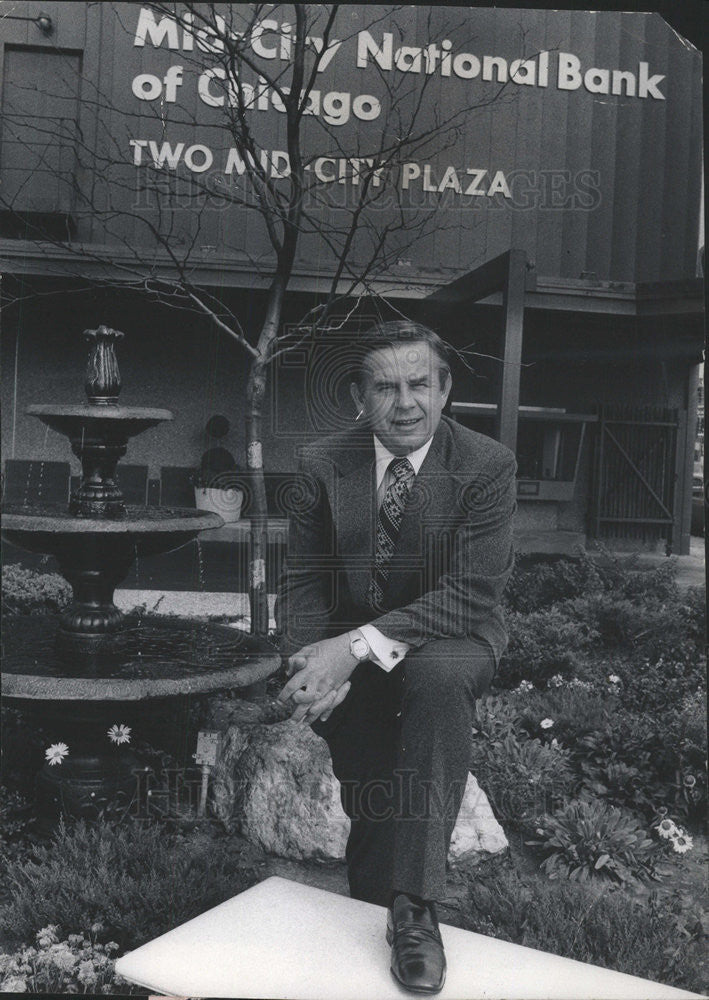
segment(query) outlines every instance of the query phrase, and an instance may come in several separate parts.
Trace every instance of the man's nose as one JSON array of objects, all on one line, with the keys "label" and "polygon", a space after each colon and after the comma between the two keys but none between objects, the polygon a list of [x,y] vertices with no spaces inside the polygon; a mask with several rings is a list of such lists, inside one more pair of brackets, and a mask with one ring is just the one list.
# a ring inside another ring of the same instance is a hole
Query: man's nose
[{"label": "man's nose", "polygon": [[407,409],[416,404],[416,402],[414,394],[408,384],[403,384],[399,390],[397,403],[399,409]]}]

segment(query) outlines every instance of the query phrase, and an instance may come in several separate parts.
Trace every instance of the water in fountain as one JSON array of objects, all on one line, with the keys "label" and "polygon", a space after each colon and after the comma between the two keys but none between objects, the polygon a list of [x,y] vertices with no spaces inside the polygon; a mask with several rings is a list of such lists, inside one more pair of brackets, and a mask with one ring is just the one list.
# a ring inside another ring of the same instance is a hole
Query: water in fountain
[{"label": "water in fountain", "polygon": [[[79,744],[91,730],[92,737],[118,707],[133,706],[148,699],[164,699],[219,689],[252,685],[275,672],[281,660],[267,641],[230,628],[201,621],[136,614],[124,616],[113,602],[114,591],[140,556],[167,553],[198,537],[198,532],[224,524],[218,515],[193,509],[126,506],[116,479],[116,467],[132,437],[173,417],[168,410],[117,405],[121,385],[114,345],[124,335],[103,326],[85,333],[90,346],[85,385],[89,405],[34,405],[26,411],[68,438],[82,466],[80,482],[70,499],[69,508],[41,503],[41,473],[37,499],[29,500],[29,480],[22,505],[4,507],[2,533],[9,542],[31,551],[53,554],[74,592],[73,604],[61,615],[10,616],[3,622],[3,695],[18,705],[39,708],[66,727],[62,738]],[[197,542],[200,589],[204,584],[203,556]],[[75,780],[82,781],[78,760],[72,763]],[[92,753],[92,782],[100,770]],[[57,785],[56,774],[51,774],[52,789]]]},{"label": "water in fountain", "polygon": [[195,538],[195,542],[197,554],[198,570],[198,577],[199,591],[204,593],[205,585],[205,572],[203,552],[199,538]]}]

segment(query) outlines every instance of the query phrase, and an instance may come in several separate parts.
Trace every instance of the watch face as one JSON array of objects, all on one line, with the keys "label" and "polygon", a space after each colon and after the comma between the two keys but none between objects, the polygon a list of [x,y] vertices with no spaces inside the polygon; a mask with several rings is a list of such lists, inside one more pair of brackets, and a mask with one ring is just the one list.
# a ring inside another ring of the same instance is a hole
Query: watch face
[{"label": "watch face", "polygon": [[354,656],[360,659],[365,659],[370,651],[366,641],[363,637],[359,637],[352,641],[351,648]]}]

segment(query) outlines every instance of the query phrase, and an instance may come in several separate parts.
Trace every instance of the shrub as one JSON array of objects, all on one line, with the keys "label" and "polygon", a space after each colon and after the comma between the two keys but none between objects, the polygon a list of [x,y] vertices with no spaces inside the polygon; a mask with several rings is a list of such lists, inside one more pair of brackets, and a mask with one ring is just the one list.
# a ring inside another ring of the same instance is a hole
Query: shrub
[{"label": "shrub", "polygon": [[32,836],[36,822],[35,817],[32,813],[32,802],[17,791],[8,789],[5,785],[0,785],[0,864],[7,865],[11,858],[18,858],[26,856],[30,849],[28,838]]},{"label": "shrub", "polygon": [[706,759],[707,739],[707,697],[704,691],[698,690],[686,696],[677,708],[677,721],[681,729],[681,737],[687,744],[697,748],[702,752],[702,756]]},{"label": "shrub", "polygon": [[546,856],[541,867],[553,880],[562,876],[573,880],[588,881],[592,878],[611,879],[618,882],[626,882],[652,875],[655,871],[655,862],[660,852],[659,846],[647,836],[647,832],[631,814],[601,802],[580,800],[569,804],[556,813],[542,818],[536,831],[539,839],[528,841],[529,845],[539,849]]},{"label": "shrub", "polygon": [[694,586],[687,589],[679,603],[679,611],[682,617],[687,634],[700,646],[706,642],[707,635],[706,624],[706,588],[701,586]]},{"label": "shrub", "polygon": [[524,876],[497,863],[478,866],[463,906],[461,924],[470,930],[624,973],[667,983],[687,990],[704,993],[708,979],[707,935],[698,906],[687,907],[680,899],[660,898],[655,892],[642,902],[612,888],[610,884],[600,887],[565,881],[547,881],[538,876]]},{"label": "shrub", "polygon": [[607,591],[631,600],[646,600],[662,602],[677,598],[680,592],[676,581],[677,567],[676,559],[671,558],[663,561],[658,566],[644,570],[638,568],[638,558],[637,553],[622,559],[603,546],[599,546],[604,558],[595,564],[603,583],[603,588]]},{"label": "shrub", "polygon": [[705,689],[706,675],[706,662],[702,655],[695,655],[691,661],[660,657],[654,663],[647,657],[630,657],[618,663],[617,671],[623,682],[623,705],[638,713],[657,715],[674,708],[686,698],[701,695]]},{"label": "shrub", "polygon": [[593,629],[601,643],[608,647],[632,648],[635,644],[636,638],[646,632],[648,610],[645,605],[637,605],[627,599],[614,594],[603,593],[590,595],[565,602],[563,606],[566,614],[575,620],[584,623],[589,629]]},{"label": "shrub", "polygon": [[603,580],[597,568],[589,556],[581,550],[578,559],[560,559],[553,562],[537,562],[531,565],[525,565],[524,557],[518,557],[514,570],[506,587],[503,600],[506,606],[513,612],[529,613],[543,609],[565,599],[603,590]]},{"label": "shrub", "polygon": [[164,826],[137,821],[111,825],[104,822],[88,825],[81,821],[71,826],[61,822],[50,844],[35,847],[29,863],[10,862],[6,871],[10,898],[0,907],[0,929],[12,940],[26,943],[43,925],[57,924],[67,933],[79,933],[99,921],[108,933],[123,949],[132,949],[229,898],[256,881],[254,873],[239,866],[238,854],[229,849],[229,842],[191,835],[189,839],[167,832]]},{"label": "shrub", "polygon": [[648,598],[639,603],[615,594],[605,593],[574,599],[557,606],[566,615],[594,632],[606,648],[634,652],[655,663],[660,657],[690,665],[702,656],[703,632],[697,621],[696,598],[692,595],[689,600],[675,599],[662,602]]},{"label": "shrub", "polygon": [[16,563],[2,566],[2,598],[3,614],[18,614],[49,611],[58,612],[68,606],[72,599],[72,588],[64,578],[55,573],[40,573],[24,568]]},{"label": "shrub", "polygon": [[568,611],[557,606],[548,610],[529,614],[511,613],[506,616],[510,642],[501,660],[495,682],[498,687],[513,688],[524,678],[540,683],[557,674],[567,678],[574,673],[579,663],[579,655],[590,647],[597,637],[592,627],[574,619]]},{"label": "shrub", "polygon": [[669,708],[660,713],[639,715],[619,707],[598,726],[581,736],[571,745],[572,757],[584,779],[588,790],[613,802],[643,810],[649,815],[666,806],[688,819],[701,821],[707,798],[705,698],[700,692],[685,698],[678,707]]},{"label": "shrub", "polygon": [[517,555],[515,567],[505,590],[503,600],[506,607],[515,612],[527,613],[540,610],[562,601],[596,594],[611,593],[617,598],[662,602],[679,599],[680,593],[676,580],[677,564],[675,559],[668,559],[652,569],[639,570],[637,554],[621,559],[614,553],[599,544],[599,553],[592,556],[580,548],[576,557],[530,562],[528,557]]},{"label": "shrub", "polygon": [[570,793],[574,780],[566,751],[545,746],[538,740],[518,740],[514,733],[509,732],[504,736],[480,739],[475,741],[470,769],[488,796],[496,816],[513,827],[522,827],[562,802]]},{"label": "shrub", "polygon": [[517,689],[505,697],[490,698],[478,704],[475,727],[479,736],[499,741],[512,732],[518,740],[535,739],[550,748],[563,748],[576,774],[578,786],[610,803],[644,812],[649,820],[660,808],[667,807],[690,821],[700,821],[707,801],[706,740],[706,702],[702,691],[687,695],[679,703],[663,707],[663,712],[638,714],[625,708],[625,689],[623,684],[609,684],[607,674],[605,688],[598,684],[585,686],[576,681],[542,690]]}]

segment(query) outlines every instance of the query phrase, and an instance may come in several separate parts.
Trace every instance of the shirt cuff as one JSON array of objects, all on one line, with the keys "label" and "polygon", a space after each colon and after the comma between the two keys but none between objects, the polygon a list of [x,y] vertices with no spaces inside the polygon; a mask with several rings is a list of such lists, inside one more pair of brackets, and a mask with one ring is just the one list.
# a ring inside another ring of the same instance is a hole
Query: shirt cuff
[{"label": "shirt cuff", "polygon": [[370,624],[359,626],[360,631],[369,645],[371,653],[370,659],[387,672],[391,670],[404,658],[410,647],[407,643],[391,639],[380,632],[377,628]]}]

